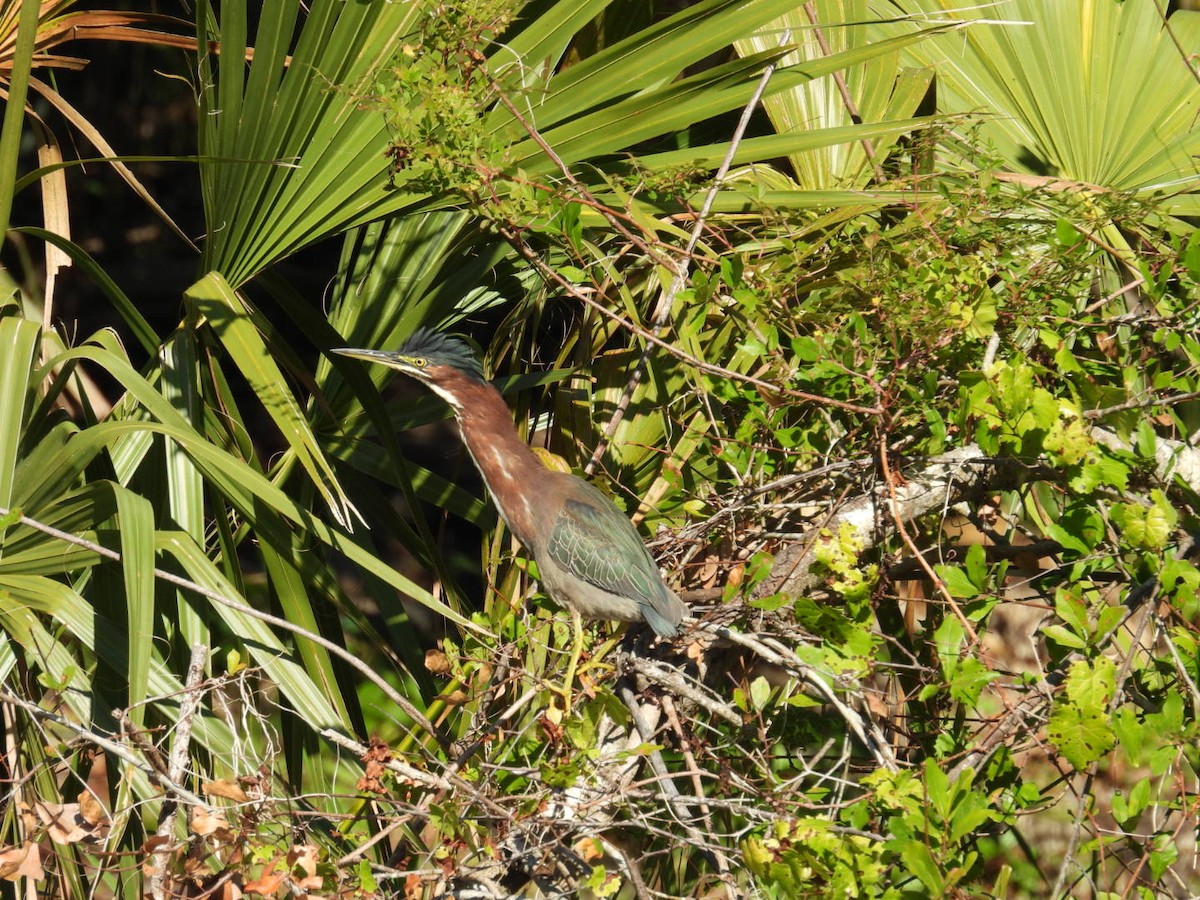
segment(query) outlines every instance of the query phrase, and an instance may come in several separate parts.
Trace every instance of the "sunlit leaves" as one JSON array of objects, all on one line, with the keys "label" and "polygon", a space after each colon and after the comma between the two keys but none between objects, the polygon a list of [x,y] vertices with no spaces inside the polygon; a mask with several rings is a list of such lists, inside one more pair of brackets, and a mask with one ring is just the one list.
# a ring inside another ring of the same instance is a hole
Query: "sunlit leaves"
[{"label": "sunlit leaves", "polygon": [[1071,666],[1065,684],[1065,697],[1055,703],[1048,727],[1048,735],[1065,759],[1077,770],[1085,770],[1113,748],[1115,741],[1109,722],[1108,706],[1115,689],[1115,664],[1107,657],[1099,657],[1091,662],[1081,660]]},{"label": "sunlit leaves", "polygon": [[1113,517],[1122,529],[1124,538],[1128,544],[1136,548],[1155,549],[1162,549],[1173,535],[1178,519],[1178,513],[1162,491],[1155,490],[1151,492],[1150,504],[1126,503],[1117,505],[1113,510]]},{"label": "sunlit leaves", "polygon": [[[955,35],[926,42],[911,50],[913,59],[936,66],[939,103],[943,110],[993,113],[981,121],[981,135],[997,144],[1010,166],[1040,177],[1048,172],[1086,187],[1162,195],[1166,208],[1181,212],[1195,207],[1195,175],[1179,162],[1195,154],[1198,140],[1191,118],[1200,90],[1190,65],[1177,46],[1188,47],[1200,31],[1200,13],[1176,10],[1165,29],[1159,8],[1153,3],[1124,3],[1113,0],[1082,0],[1066,4],[1050,0],[1015,0],[1000,9],[945,0],[900,0],[896,5],[908,12],[966,20],[991,20]],[[1130,68],[1129,59],[1142,59],[1146,64]]]}]

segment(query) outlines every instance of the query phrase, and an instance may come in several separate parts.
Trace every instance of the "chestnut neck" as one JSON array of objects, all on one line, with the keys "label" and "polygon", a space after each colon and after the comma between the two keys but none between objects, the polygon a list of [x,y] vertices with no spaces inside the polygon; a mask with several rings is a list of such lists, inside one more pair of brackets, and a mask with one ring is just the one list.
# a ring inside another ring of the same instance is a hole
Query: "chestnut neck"
[{"label": "chestnut neck", "polygon": [[502,518],[521,543],[534,552],[539,550],[536,509],[545,509],[554,473],[547,469],[517,433],[509,410],[498,390],[492,385],[454,371],[451,375],[439,373],[439,393],[449,401],[456,415],[462,440],[477,467]]}]

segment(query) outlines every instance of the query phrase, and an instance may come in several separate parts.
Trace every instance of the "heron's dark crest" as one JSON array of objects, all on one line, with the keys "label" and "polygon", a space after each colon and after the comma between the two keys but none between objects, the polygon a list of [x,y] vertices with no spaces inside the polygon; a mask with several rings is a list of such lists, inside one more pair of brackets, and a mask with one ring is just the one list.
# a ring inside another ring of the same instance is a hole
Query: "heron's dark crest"
[{"label": "heron's dark crest", "polygon": [[481,382],[485,381],[482,365],[471,347],[462,338],[438,332],[428,328],[421,328],[414,332],[401,348],[397,351],[397,355],[412,360],[424,360],[427,366],[449,366]]}]

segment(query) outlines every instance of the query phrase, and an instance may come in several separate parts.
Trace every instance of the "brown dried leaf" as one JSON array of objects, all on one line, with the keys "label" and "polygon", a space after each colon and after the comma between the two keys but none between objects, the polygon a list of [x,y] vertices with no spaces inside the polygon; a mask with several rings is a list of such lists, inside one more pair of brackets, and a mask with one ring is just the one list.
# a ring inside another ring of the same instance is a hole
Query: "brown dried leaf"
[{"label": "brown dried leaf", "polygon": [[247,803],[251,799],[239,785],[227,779],[203,783],[202,790],[206,797],[219,797],[230,800],[236,803]]},{"label": "brown dried leaf", "polygon": [[94,835],[94,830],[83,818],[80,813],[80,804],[76,803],[65,804],[49,803],[39,800],[33,802],[32,809],[40,824],[45,827],[46,833],[54,843],[62,845],[77,843]]},{"label": "brown dried leaf", "polygon": [[315,845],[307,844],[293,846],[289,851],[287,859],[289,866],[294,871],[297,867],[304,873],[303,877],[294,881],[295,886],[305,890],[322,888],[324,878],[316,873],[319,860],[319,851]]},{"label": "brown dried leaf", "polygon": [[45,874],[40,861],[40,853],[37,846],[30,841],[19,847],[11,847],[0,850],[0,879],[14,882],[21,878],[30,878],[36,880],[44,879]]},{"label": "brown dried leaf", "polygon": [[364,773],[356,785],[357,790],[364,792],[386,795],[387,791],[382,779],[386,771],[386,765],[393,758],[389,746],[378,738],[373,736],[370,741],[369,750],[361,757],[365,765]]},{"label": "brown dried leaf", "polygon": [[436,676],[444,677],[449,675],[451,671],[450,665],[447,655],[440,649],[432,648],[426,651],[424,663],[428,671],[432,674]]},{"label": "brown dried leaf", "polygon": [[257,894],[269,896],[275,894],[284,883],[285,874],[276,872],[266,872],[259,878],[244,884],[243,889],[247,894]]},{"label": "brown dried leaf", "polygon": [[601,860],[605,857],[605,852],[599,840],[590,837],[579,841],[575,848],[576,851],[583,860],[588,863],[595,863]]},{"label": "brown dried leaf", "polygon": [[554,745],[560,744],[563,739],[564,731],[561,725],[561,711],[551,707],[539,718],[538,723],[548,743]]},{"label": "brown dried leaf", "polygon": [[220,831],[228,832],[230,826],[225,817],[216,811],[198,806],[191,808],[190,827],[192,833],[202,836],[212,835]]},{"label": "brown dried leaf", "polygon": [[109,822],[108,814],[101,803],[92,792],[86,790],[80,792],[77,799],[81,816],[86,823],[93,826],[107,826]]},{"label": "brown dried leaf", "polygon": [[149,855],[154,853],[170,843],[174,839],[166,835],[153,835],[144,842],[141,848],[143,854]]}]

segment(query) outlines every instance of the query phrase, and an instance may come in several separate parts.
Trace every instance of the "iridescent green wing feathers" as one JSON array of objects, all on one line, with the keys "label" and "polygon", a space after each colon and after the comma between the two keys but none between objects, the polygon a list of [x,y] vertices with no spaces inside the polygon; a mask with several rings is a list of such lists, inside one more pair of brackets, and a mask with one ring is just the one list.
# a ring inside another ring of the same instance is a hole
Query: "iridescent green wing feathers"
[{"label": "iridescent green wing feathers", "polygon": [[634,600],[638,605],[646,621],[659,635],[672,636],[677,632],[679,602],[663,584],[655,565],[632,524],[595,488],[583,481],[586,499],[566,500],[554,525],[547,549],[555,563],[571,574],[607,592]]}]

